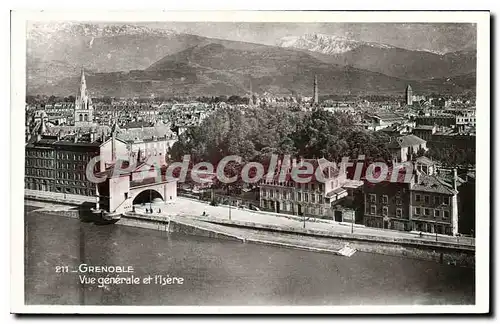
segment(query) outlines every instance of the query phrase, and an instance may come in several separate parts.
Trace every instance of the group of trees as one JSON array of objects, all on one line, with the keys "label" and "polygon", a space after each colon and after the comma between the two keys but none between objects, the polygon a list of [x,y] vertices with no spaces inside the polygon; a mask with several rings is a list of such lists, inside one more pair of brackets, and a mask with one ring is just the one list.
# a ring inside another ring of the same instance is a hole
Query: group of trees
[{"label": "group of trees", "polygon": [[[241,157],[243,162],[256,161],[266,164],[272,154],[283,155],[288,154],[293,157],[314,158],[325,158],[331,161],[340,161],[341,157],[348,156],[354,158],[361,154],[369,158],[390,160],[390,154],[384,145],[390,140],[385,134],[369,132],[355,127],[353,119],[348,115],[340,113],[334,114],[320,110],[310,112],[294,111],[281,107],[251,107],[243,111],[232,108],[220,109],[205,119],[199,127],[191,128],[182,134],[172,148],[171,155],[174,160],[181,161],[184,154],[190,154],[193,164],[202,161],[210,162],[215,166],[223,157],[231,155],[237,155]],[[234,172],[238,171],[236,165]]]}]

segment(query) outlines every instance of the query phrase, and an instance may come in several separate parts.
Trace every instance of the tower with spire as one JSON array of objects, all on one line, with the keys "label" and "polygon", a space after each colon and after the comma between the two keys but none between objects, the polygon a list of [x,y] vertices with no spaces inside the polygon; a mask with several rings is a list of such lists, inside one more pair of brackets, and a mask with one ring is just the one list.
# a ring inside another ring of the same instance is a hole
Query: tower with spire
[{"label": "tower with spire", "polygon": [[255,105],[254,96],[252,81],[250,74],[249,77],[249,105],[251,106]]},{"label": "tower with spire", "polygon": [[317,76],[315,73],[314,79],[313,102],[314,105],[318,104],[318,87]]},{"label": "tower with spire", "polygon": [[84,69],[82,68],[81,72],[80,83],[80,87],[75,100],[74,117],[74,122],[75,126],[93,126],[93,108],[92,104],[91,99],[88,93],[86,82]]},{"label": "tower with spire", "polygon": [[413,96],[412,89],[410,85],[408,85],[406,89],[405,95],[406,97],[406,103],[409,107],[410,106],[413,104]]}]

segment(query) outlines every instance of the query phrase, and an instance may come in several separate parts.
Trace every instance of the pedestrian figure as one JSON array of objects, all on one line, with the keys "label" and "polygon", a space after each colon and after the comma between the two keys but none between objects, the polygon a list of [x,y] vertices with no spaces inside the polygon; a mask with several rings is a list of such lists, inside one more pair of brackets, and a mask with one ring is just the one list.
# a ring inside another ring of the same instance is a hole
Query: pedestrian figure
[{"label": "pedestrian figure", "polygon": [[161,209],[159,207],[158,213],[161,213]]},{"label": "pedestrian figure", "polygon": [[419,235],[421,238],[423,236],[422,232],[420,232]]},{"label": "pedestrian figure", "polygon": [[202,215],[202,216],[206,216],[206,212],[204,211]]}]

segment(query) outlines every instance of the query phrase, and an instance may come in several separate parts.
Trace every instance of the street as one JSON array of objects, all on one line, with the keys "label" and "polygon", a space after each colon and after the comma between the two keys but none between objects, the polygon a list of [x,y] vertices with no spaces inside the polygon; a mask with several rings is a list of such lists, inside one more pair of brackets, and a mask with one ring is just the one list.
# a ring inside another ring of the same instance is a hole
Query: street
[{"label": "street", "polygon": [[[201,216],[205,213],[206,216],[210,218],[250,222],[272,225],[280,225],[299,228],[303,228],[304,224],[303,218],[299,216],[254,211],[221,205],[216,206],[212,206],[207,203],[188,198],[179,197],[173,202],[166,203],[162,202],[154,202],[151,204],[153,211],[153,215],[178,216]],[[436,241],[436,235],[431,233],[423,234],[421,238],[419,233],[365,227],[356,223],[353,228],[354,233],[375,236],[418,240],[430,242]],[[314,218],[306,218],[305,225],[307,229],[313,229],[348,234],[352,232],[351,224],[334,222],[336,221],[323,219],[312,221]],[[468,237],[456,237],[438,234],[437,237],[438,242],[458,243],[470,245],[474,245],[474,238]],[[146,202],[145,206],[137,205],[134,206],[137,213],[146,214],[146,208],[150,209],[150,204]]]}]

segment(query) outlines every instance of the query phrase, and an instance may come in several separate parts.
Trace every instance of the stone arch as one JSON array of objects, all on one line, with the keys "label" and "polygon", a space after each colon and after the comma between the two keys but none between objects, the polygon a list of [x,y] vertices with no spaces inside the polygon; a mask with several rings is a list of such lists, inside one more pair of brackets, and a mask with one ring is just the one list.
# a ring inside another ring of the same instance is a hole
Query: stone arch
[{"label": "stone arch", "polygon": [[155,189],[145,189],[134,196],[132,204],[135,204],[148,203],[156,198],[160,198],[164,201],[166,200],[165,199],[161,193]]},{"label": "stone arch", "polygon": [[86,113],[84,116],[84,121],[87,122],[88,120],[88,116]]},{"label": "stone arch", "polygon": [[83,121],[83,114],[79,114],[79,119],[77,120],[82,121]]}]

